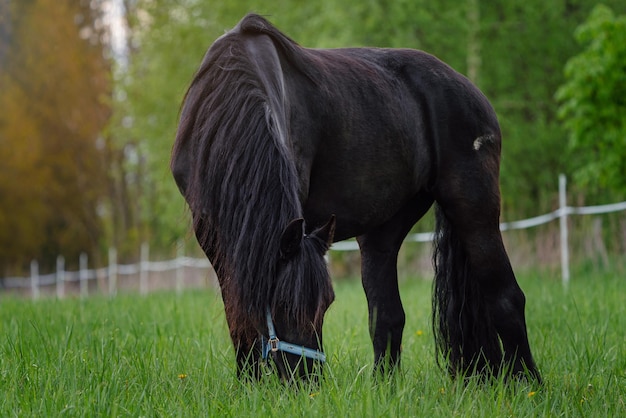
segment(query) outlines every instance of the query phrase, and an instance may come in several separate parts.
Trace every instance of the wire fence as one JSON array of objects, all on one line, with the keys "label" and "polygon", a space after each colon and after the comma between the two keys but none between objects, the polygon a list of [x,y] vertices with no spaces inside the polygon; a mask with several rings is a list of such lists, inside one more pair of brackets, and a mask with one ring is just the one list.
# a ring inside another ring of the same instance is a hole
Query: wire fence
[{"label": "wire fence", "polygon": [[[140,251],[140,262],[131,264],[119,264],[117,260],[117,251],[110,248],[108,256],[108,266],[96,269],[89,269],[86,253],[80,256],[78,271],[66,271],[64,258],[60,255],[57,259],[56,272],[49,274],[39,274],[39,266],[36,260],[31,261],[29,277],[7,277],[0,280],[0,291],[19,293],[37,299],[44,295],[56,295],[59,299],[71,295],[78,295],[82,298],[94,293],[102,293],[114,296],[119,291],[137,291],[141,294],[160,289],[174,289],[180,293],[183,289],[208,287],[217,285],[217,278],[207,258],[192,258],[182,254],[183,245],[179,245],[178,255],[175,259],[162,261],[149,261],[149,245],[143,244]],[[562,281],[566,286],[570,279],[569,266],[569,234],[567,218],[572,215],[595,215],[626,211],[626,201],[603,205],[577,207],[567,206],[566,183],[565,176],[561,175],[559,179],[559,208],[549,213],[518,221],[500,223],[500,229],[504,231],[533,228],[559,219],[560,263]],[[337,242],[331,248],[331,252],[359,251],[356,240]],[[434,232],[409,234],[405,241],[428,243],[433,241]]]}]

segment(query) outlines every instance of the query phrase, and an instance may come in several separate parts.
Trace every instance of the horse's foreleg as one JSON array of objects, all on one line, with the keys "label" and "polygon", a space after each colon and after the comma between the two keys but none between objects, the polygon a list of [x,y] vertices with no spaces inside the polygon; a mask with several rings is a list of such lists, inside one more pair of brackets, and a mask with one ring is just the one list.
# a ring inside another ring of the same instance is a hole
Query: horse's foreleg
[{"label": "horse's foreleg", "polygon": [[361,239],[362,269],[362,281],[368,303],[369,319],[369,330],[374,350],[376,368],[383,370],[389,369],[399,363],[403,328],[405,323],[405,315],[399,294],[397,279],[397,250],[392,249],[385,251],[368,248],[367,239]]},{"label": "horse's foreleg", "polygon": [[399,293],[397,271],[397,255],[404,238],[411,228],[424,214],[431,206],[433,201],[428,194],[419,194],[412,200],[390,220],[382,225],[357,238],[361,250],[362,268],[362,283],[368,301],[369,319],[369,330],[373,345],[375,358],[375,367],[380,371],[390,370],[400,362],[400,358],[402,335],[405,322],[405,315]]},{"label": "horse's foreleg", "polygon": [[235,311],[232,306],[232,302],[227,294],[228,292],[222,286],[222,296],[224,303],[226,317],[230,335],[235,351],[238,378],[250,378],[258,380],[261,375],[261,351],[258,332],[253,325],[245,318],[247,317]]},{"label": "horse's foreleg", "polygon": [[259,347],[258,339],[258,333],[252,329],[243,334],[231,332],[231,337],[235,350],[236,355],[237,373],[238,378],[251,378],[257,380],[261,377],[261,365],[260,361],[261,353]]}]

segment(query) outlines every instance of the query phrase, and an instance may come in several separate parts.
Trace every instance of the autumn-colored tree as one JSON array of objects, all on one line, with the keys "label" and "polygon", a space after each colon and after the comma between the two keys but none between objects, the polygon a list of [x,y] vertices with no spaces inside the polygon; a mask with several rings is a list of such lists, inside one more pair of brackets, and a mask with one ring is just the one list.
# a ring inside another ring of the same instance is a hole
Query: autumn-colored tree
[{"label": "autumn-colored tree", "polygon": [[42,0],[20,1],[0,0],[3,30],[0,34],[0,190],[0,272],[18,268],[34,258],[51,263],[59,253],[75,260],[82,251],[93,252],[97,247],[102,226],[98,212],[102,196],[106,194],[107,177],[103,157],[107,145],[100,134],[110,115],[110,90],[109,63],[103,52],[103,31],[98,10],[92,8],[92,2],[84,0]]}]

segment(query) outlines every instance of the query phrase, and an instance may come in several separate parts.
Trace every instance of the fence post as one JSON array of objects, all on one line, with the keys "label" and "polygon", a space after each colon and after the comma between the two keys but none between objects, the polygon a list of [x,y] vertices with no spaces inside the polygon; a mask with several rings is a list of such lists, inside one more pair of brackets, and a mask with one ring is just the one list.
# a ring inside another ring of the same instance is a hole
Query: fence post
[{"label": "fence post", "polygon": [[31,278],[30,276],[31,291],[31,295],[33,300],[38,300],[40,295],[39,288],[39,275],[38,260],[32,260],[30,266]]},{"label": "fence post", "polygon": [[83,252],[79,257],[79,266],[80,270],[79,275],[80,297],[85,299],[88,295],[88,270],[87,272],[88,264],[88,258],[87,254]]},{"label": "fence post", "polygon": [[108,274],[109,296],[114,297],[117,291],[116,287],[117,281],[117,252],[115,248],[109,248],[109,263]]},{"label": "fence post", "polygon": [[183,288],[184,274],[184,259],[183,261],[184,253],[184,243],[179,240],[177,244],[176,265],[176,290],[177,294],[181,293]]},{"label": "fence post", "polygon": [[562,283],[566,288],[569,284],[570,279],[569,262],[568,237],[567,212],[567,197],[566,192],[567,182],[565,174],[559,174],[559,205],[560,235],[561,257]]},{"label": "fence post", "polygon": [[58,299],[64,298],[65,290],[65,263],[63,255],[58,255],[56,262],[56,295]]},{"label": "fence post", "polygon": [[140,252],[139,277],[140,281],[139,285],[140,289],[140,294],[144,295],[148,293],[148,289],[149,257],[149,247],[148,243],[144,242],[141,246]]}]

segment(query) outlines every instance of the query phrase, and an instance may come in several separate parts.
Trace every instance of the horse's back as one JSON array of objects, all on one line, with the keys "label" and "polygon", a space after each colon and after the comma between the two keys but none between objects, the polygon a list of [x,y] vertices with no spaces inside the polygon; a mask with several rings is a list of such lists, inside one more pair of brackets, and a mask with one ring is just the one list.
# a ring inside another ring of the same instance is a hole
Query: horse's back
[{"label": "horse's back", "polygon": [[[305,209],[307,217],[314,223],[322,222],[330,212],[336,214],[339,221],[336,236],[341,239],[364,232],[367,228],[383,222],[391,216],[427,183],[430,170],[430,147],[424,134],[423,111],[420,103],[412,98],[400,79],[384,65],[385,50],[371,49],[336,49],[332,50],[305,50],[315,67],[315,87],[291,83],[292,112],[291,121],[296,133],[292,138],[304,159],[310,162],[309,167],[301,173],[307,185]],[[308,89],[310,94],[298,94],[302,89]]]},{"label": "horse's back", "polygon": [[[477,135],[486,130],[492,131],[499,134],[499,127],[495,113],[490,103],[481,91],[467,78],[436,57],[423,51],[410,49],[384,49],[379,53],[380,57],[377,62],[385,72],[398,79],[401,83],[401,88],[414,101],[419,104],[421,114],[414,116],[421,116],[426,125],[427,133],[434,142],[449,139],[458,143],[465,136]],[[449,138],[443,138],[445,133]]]},{"label": "horse's back", "polygon": [[[475,148],[479,137],[499,153],[499,128],[493,110],[480,91],[464,77],[433,56],[421,51],[406,49],[352,48],[338,49],[309,49],[301,47],[258,16],[248,16],[232,31],[215,43],[245,42],[250,53],[249,62],[256,67],[267,93],[268,106],[273,123],[293,157],[299,179],[299,191],[307,222],[312,226],[325,223],[331,213],[338,218],[336,238],[341,239],[362,233],[369,227],[385,222],[420,192],[432,190],[438,182],[443,167],[455,166],[464,159],[476,159]],[[278,60],[267,60],[274,55]]]},{"label": "horse's back", "polygon": [[[434,56],[415,50],[352,48],[353,49],[305,50],[315,64],[318,90],[315,95],[297,95],[296,106],[306,107],[308,111],[294,111],[291,118],[302,137],[293,137],[294,142],[305,140],[315,148],[309,171],[302,174],[307,179],[308,193],[305,208],[316,222],[324,220],[329,212],[338,214],[338,226],[351,225],[345,232],[338,228],[339,238],[360,233],[369,226],[384,223],[418,193],[431,190],[437,183],[442,166],[456,166],[461,159],[472,159],[476,139],[483,137],[499,144],[500,133],[495,114],[483,94],[465,78]],[[306,129],[302,114],[313,121]]]}]

